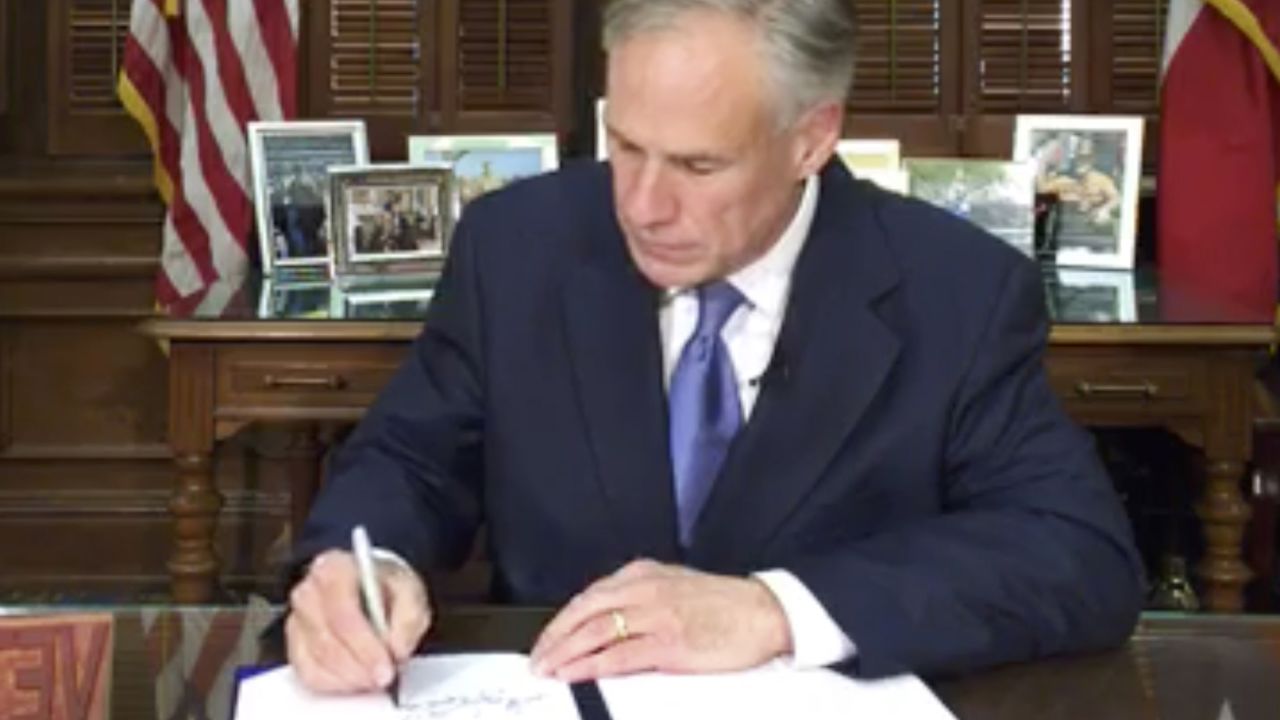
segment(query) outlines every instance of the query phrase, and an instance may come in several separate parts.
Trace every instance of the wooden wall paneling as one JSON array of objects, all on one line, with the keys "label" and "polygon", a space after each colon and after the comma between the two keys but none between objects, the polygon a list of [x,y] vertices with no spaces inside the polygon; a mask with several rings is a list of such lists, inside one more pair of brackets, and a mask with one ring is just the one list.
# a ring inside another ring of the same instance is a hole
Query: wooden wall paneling
[{"label": "wooden wall paneling", "polygon": [[[161,393],[138,394],[140,388],[156,389],[156,380],[165,375],[165,359],[155,343],[132,331],[133,321],[116,319],[112,321],[70,320],[22,323],[12,335],[11,374],[17,379],[10,391],[11,439],[5,455],[46,449],[51,460],[66,454],[84,459],[103,455],[102,447],[125,458],[140,450],[142,457],[154,458],[165,439],[165,409]],[[87,301],[95,301],[100,292],[79,292]]]},{"label": "wooden wall paneling", "polygon": [[44,155],[46,130],[45,35],[46,12],[43,3],[1,1],[7,4],[7,17],[12,22],[8,40],[10,65],[5,66],[8,77],[9,115],[0,117],[0,164],[11,158],[39,157]]},{"label": "wooden wall paneling", "polygon": [[10,29],[12,24],[11,9],[7,0],[0,0],[0,117],[7,115],[9,108],[9,88],[13,71],[13,63],[10,55],[9,42]]},{"label": "wooden wall paneling", "polygon": [[11,411],[13,386],[14,380],[12,371],[14,347],[13,337],[16,325],[0,317],[0,453],[5,453],[11,444],[12,426],[12,416]]},{"label": "wooden wall paneling", "polygon": [[[154,460],[0,460],[0,568],[0,590],[95,591],[126,597],[138,592],[167,593],[169,578],[165,564],[172,544],[172,522],[167,508],[172,496],[172,466],[167,457]],[[260,472],[247,438],[226,443],[215,462],[226,502],[214,543],[231,585],[261,591],[274,585],[276,568],[287,537],[289,498],[283,475],[268,465]],[[49,539],[34,547],[32,536]]]},{"label": "wooden wall paneling", "polygon": [[48,0],[46,17],[47,57],[48,137],[47,152],[53,156],[139,156],[149,152],[143,132],[125,112],[115,90],[130,14],[130,0]]}]

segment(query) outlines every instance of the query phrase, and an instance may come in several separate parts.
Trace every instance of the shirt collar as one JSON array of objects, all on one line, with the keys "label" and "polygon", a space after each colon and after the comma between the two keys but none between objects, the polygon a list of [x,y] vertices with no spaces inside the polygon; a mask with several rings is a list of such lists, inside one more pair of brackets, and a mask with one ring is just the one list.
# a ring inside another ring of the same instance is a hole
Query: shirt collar
[{"label": "shirt collar", "polygon": [[[806,180],[799,205],[789,224],[780,237],[764,255],[729,276],[728,281],[741,292],[752,308],[769,316],[779,316],[785,307],[793,269],[811,229],[816,212],[816,206],[819,193],[819,178],[815,173]],[[664,303],[669,301],[690,288],[669,288],[663,293]]]}]

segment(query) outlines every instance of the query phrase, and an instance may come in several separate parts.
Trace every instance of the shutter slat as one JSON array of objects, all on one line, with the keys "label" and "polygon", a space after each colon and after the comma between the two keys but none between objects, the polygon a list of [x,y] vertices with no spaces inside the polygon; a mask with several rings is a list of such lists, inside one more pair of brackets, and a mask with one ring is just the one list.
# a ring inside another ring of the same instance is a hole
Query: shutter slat
[{"label": "shutter slat", "polygon": [[554,0],[459,0],[458,57],[458,104],[461,109],[471,111],[546,111],[551,109],[553,84],[552,15]]},{"label": "shutter slat", "polygon": [[1061,112],[1069,108],[1072,90],[1071,61],[1071,0],[980,0],[977,35],[979,65],[977,97],[982,111],[990,113]]},{"label": "shutter slat", "polygon": [[329,89],[332,103],[342,114],[393,117],[415,117],[419,114],[423,48],[419,32],[419,0],[330,0],[330,26]]},{"label": "shutter slat", "polygon": [[1158,114],[1160,73],[1162,66],[1166,13],[1165,0],[1114,0],[1110,4],[1112,29],[1111,38],[1113,68],[1109,78],[1113,111],[1154,116]]},{"label": "shutter slat", "polygon": [[129,9],[127,0],[68,0],[67,53],[69,78],[65,88],[68,113],[74,114],[100,114],[104,112],[123,112],[115,91],[120,61],[129,25]]},{"label": "shutter slat", "polygon": [[855,0],[859,21],[859,39],[855,77],[850,99],[850,108],[857,113],[941,112],[941,0]]}]

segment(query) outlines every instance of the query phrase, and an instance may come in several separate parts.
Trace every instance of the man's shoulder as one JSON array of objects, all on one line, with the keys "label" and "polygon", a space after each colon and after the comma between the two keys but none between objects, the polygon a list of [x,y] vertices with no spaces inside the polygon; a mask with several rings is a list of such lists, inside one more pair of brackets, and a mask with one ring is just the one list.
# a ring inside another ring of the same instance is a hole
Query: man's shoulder
[{"label": "man's shoulder", "polygon": [[496,277],[511,275],[511,282],[530,283],[555,276],[580,258],[596,252],[612,237],[616,223],[613,218],[608,168],[598,163],[575,162],[560,170],[521,180],[472,200],[462,214],[451,253],[461,250],[465,244],[483,271]]},{"label": "man's shoulder", "polygon": [[519,180],[498,190],[481,195],[469,204],[463,216],[469,221],[481,225],[517,226],[530,223],[540,224],[565,220],[581,213],[585,208],[597,208],[608,203],[610,191],[607,167],[599,163],[578,161],[572,162],[558,170]]},{"label": "man's shoulder", "polygon": [[1035,271],[1034,263],[1011,245],[972,223],[925,201],[877,188],[869,183],[859,181],[857,192],[869,208],[886,246],[907,278],[922,277],[930,280],[966,284],[972,282],[985,283],[1013,272]]}]

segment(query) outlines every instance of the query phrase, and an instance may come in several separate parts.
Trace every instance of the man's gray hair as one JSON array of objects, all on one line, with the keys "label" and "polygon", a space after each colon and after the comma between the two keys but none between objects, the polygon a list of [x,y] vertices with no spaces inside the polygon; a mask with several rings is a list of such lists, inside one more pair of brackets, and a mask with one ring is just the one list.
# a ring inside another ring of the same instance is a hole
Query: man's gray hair
[{"label": "man's gray hair", "polygon": [[779,127],[788,127],[807,110],[822,102],[844,102],[852,84],[855,61],[856,24],[853,0],[612,0],[605,11],[603,33],[604,48],[609,52],[635,35],[675,28],[684,14],[694,11],[720,11],[748,21],[758,29],[773,87]]}]

